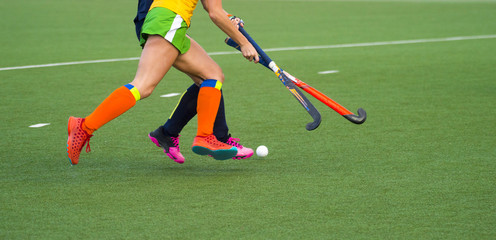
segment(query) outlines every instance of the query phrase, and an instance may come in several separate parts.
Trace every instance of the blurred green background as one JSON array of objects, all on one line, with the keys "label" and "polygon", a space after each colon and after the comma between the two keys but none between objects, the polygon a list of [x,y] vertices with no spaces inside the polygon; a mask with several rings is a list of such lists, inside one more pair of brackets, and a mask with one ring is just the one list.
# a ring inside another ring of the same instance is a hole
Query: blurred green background
[{"label": "blurred green background", "polygon": [[[496,109],[496,1],[425,1],[227,0],[222,3],[227,11],[244,19],[247,30],[264,49],[459,37],[487,36],[481,39],[354,47],[340,47],[268,52],[270,56],[283,68],[353,111],[361,106],[368,112],[368,120],[362,125],[353,125],[323,104],[308,96],[321,113],[323,121],[318,129],[309,133],[304,127],[311,119],[275,77],[260,65],[249,63],[238,54],[214,55],[218,52],[235,51],[223,43],[225,36],[209,19],[199,3],[189,32],[223,68],[226,76],[224,90],[228,122],[232,134],[248,147],[268,146],[270,155],[239,161],[218,161],[193,154],[189,149],[196,130],[196,118],[183,130],[180,147],[187,162],[178,166],[148,139],[147,134],[166,121],[180,97],[160,98],[162,94],[183,92],[192,82],[178,70],[171,70],[152,95],[124,115],[101,128],[91,140],[92,152],[83,152],[78,166],[71,166],[66,156],[67,120],[70,115],[85,117],[114,89],[131,81],[136,71],[137,60],[24,69],[3,70],[7,67],[139,57],[140,51],[132,24],[138,2],[129,0],[119,1],[28,0],[0,2],[0,14],[5,20],[0,22],[1,81],[0,130],[3,134],[0,143],[0,239],[402,239],[496,239]],[[51,123],[42,128],[28,128],[36,123]],[[317,73],[336,69],[334,75]]]}]

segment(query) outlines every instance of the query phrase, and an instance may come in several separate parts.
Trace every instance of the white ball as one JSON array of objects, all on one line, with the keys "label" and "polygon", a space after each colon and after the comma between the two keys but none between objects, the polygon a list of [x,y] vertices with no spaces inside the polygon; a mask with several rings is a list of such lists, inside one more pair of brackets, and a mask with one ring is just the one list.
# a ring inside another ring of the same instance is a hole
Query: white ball
[{"label": "white ball", "polygon": [[257,156],[262,157],[264,157],[268,155],[268,148],[266,146],[262,145],[258,147],[257,146],[256,152]]}]

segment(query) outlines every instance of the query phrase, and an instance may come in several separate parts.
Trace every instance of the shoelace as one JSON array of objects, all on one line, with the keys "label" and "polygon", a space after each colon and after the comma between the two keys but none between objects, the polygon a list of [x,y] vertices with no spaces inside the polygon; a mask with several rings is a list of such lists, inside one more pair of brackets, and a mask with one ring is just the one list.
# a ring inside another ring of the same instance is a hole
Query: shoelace
[{"label": "shoelace", "polygon": [[179,139],[180,135],[177,136],[179,137],[171,137],[173,143],[175,147],[177,147],[179,151]]},{"label": "shoelace", "polygon": [[88,137],[83,144],[84,147],[84,144],[88,144],[86,146],[86,151],[88,154],[91,150],[90,145],[89,141],[90,143],[90,138],[94,135],[89,135],[88,133]]},{"label": "shoelace", "polygon": [[83,143],[82,147],[83,146],[87,143],[85,151],[88,153],[91,151],[90,143],[89,142],[91,137],[93,137],[93,135],[92,134],[88,134],[87,132],[82,129],[82,124],[84,123],[85,119],[81,119],[83,120],[79,122],[79,125],[77,129],[79,129],[79,131],[82,131],[84,135],[88,136],[87,137]]},{"label": "shoelace", "polygon": [[244,147],[240,144],[236,142],[240,141],[240,139],[238,138],[234,138],[230,137],[227,141],[226,143],[232,146],[239,147]]}]

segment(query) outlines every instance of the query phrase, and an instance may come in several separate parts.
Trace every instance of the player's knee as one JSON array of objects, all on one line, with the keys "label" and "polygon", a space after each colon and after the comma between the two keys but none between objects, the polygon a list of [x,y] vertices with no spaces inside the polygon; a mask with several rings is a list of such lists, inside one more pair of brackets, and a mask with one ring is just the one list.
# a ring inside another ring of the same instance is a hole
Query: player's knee
[{"label": "player's knee", "polygon": [[214,79],[221,82],[222,83],[224,83],[225,77],[222,71],[217,72],[216,74],[214,74],[210,77],[207,79]]},{"label": "player's knee", "polygon": [[144,85],[138,84],[134,84],[134,85],[138,91],[140,96],[140,99],[143,99],[149,97],[152,93],[154,89],[154,86]]},{"label": "player's knee", "polygon": [[225,78],[224,80],[224,75],[220,76],[218,76],[220,77],[216,79],[222,83],[224,83]]},{"label": "player's knee", "polygon": [[141,99],[147,98],[148,97],[152,94],[153,90],[153,88],[150,89],[146,88],[144,89],[139,91],[140,93]]},{"label": "player's knee", "polygon": [[225,79],[225,77],[222,68],[214,62],[213,63],[212,65],[211,63],[207,69],[209,70],[203,72],[202,77],[204,79],[214,79],[223,83]]}]

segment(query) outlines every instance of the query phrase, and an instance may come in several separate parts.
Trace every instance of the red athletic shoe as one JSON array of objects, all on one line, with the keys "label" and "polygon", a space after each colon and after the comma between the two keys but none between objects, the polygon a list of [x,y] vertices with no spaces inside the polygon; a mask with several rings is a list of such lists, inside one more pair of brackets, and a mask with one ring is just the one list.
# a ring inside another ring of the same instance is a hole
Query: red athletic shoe
[{"label": "red athletic shoe", "polygon": [[193,143],[192,148],[193,152],[200,155],[209,155],[213,157],[217,160],[224,160],[235,157],[238,151],[236,147],[221,142],[217,140],[213,134],[205,137],[196,136]]},{"label": "red athletic shoe", "polygon": [[71,116],[68,121],[68,134],[67,149],[67,153],[72,165],[78,164],[81,151],[84,145],[87,143],[86,152],[91,152],[89,141],[92,136],[82,129],[82,123],[86,120],[83,118],[77,118]]}]

